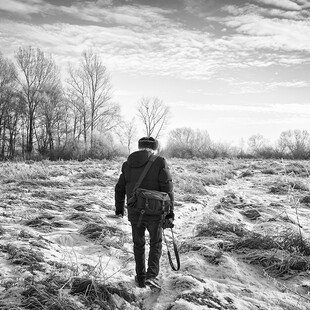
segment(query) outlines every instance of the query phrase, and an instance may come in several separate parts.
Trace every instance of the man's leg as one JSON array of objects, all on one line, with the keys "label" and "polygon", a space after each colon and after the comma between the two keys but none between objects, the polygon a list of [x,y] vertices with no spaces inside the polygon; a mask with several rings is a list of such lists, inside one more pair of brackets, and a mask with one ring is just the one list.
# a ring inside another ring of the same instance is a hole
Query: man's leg
[{"label": "man's leg", "polygon": [[162,225],[161,221],[153,221],[146,224],[147,229],[149,233],[150,239],[150,248],[148,260],[148,267],[146,276],[148,279],[151,278],[155,278],[158,276],[159,272],[159,266],[162,249]]},{"label": "man's leg", "polygon": [[145,227],[142,222],[141,227],[137,227],[137,223],[131,223],[132,229],[132,235],[134,246],[134,254],[136,266],[136,273],[137,279],[140,283],[140,281],[144,282],[146,276],[145,259]]}]

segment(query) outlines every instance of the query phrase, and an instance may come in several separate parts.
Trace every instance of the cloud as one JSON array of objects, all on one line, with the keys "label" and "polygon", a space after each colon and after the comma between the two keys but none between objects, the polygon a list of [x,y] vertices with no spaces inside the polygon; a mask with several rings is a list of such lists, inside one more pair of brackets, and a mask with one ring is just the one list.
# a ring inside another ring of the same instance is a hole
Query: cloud
[{"label": "cloud", "polygon": [[94,23],[114,24],[132,26],[137,25],[147,27],[151,24],[152,26],[161,24],[163,25],[169,23],[169,20],[164,16],[174,11],[160,9],[159,7],[127,5],[119,6],[113,6],[113,0],[107,0],[76,2],[69,6],[59,5],[47,3],[43,0],[6,0],[1,6],[0,10],[30,18],[37,14],[45,16],[54,16],[54,18],[65,19],[66,17],[70,17],[76,20],[81,20]]},{"label": "cloud", "polygon": [[242,82],[233,80],[234,81],[228,81],[229,85],[232,86],[232,90],[228,93],[235,94],[247,94],[264,93],[282,88],[303,88],[308,87],[310,86],[310,82],[304,81],[290,81],[268,82],[246,81]]},{"label": "cloud", "polygon": [[245,50],[253,50],[262,49],[278,51],[303,51],[308,53],[310,50],[310,41],[308,38],[308,33],[310,33],[310,26],[309,19],[296,20],[282,19],[270,19],[253,12],[248,13],[249,8],[245,9],[229,6],[222,9],[234,14],[224,17],[217,17],[209,18],[210,20],[215,21],[223,25],[227,28],[236,32],[236,34],[232,34],[224,39],[222,44],[229,44],[237,49],[241,49],[242,46]]},{"label": "cloud", "polygon": [[80,53],[89,47],[95,48],[101,55],[107,65],[114,70],[138,74],[142,72],[149,75],[176,76],[186,78],[209,77],[218,65],[217,58],[221,56],[215,54],[205,55],[203,51],[213,44],[207,35],[202,38],[200,34],[180,29],[171,29],[167,31],[160,27],[151,31],[144,31],[138,32],[130,28],[118,27],[103,27],[91,25],[81,26],[66,24],[47,24],[39,26],[35,26],[28,23],[2,22],[1,29],[6,35],[6,39],[3,43],[3,48],[10,51],[11,55],[19,46],[31,44],[50,52],[63,62],[69,59],[76,61]]},{"label": "cloud", "polygon": [[227,12],[228,13],[236,16],[241,15],[260,15],[264,17],[271,18],[285,19],[306,20],[310,15],[309,11],[289,11],[282,9],[276,8],[272,8],[274,9],[258,6],[259,5],[248,4],[248,5],[241,7],[236,6],[232,5],[228,5],[223,7],[222,10]]},{"label": "cloud", "polygon": [[0,10],[16,14],[23,15],[35,14],[40,13],[42,12],[41,8],[43,3],[41,0],[28,0],[21,2],[17,0],[6,0],[1,2],[1,5]]},{"label": "cloud", "polygon": [[181,105],[191,110],[207,111],[222,112],[236,112],[259,113],[273,113],[279,115],[299,115],[310,117],[310,111],[309,107],[310,103],[304,104],[297,103],[285,104],[264,104],[264,103],[252,105],[247,104],[243,105],[239,104],[205,104],[185,103]]},{"label": "cloud", "polygon": [[258,3],[268,5],[280,8],[286,10],[290,10],[294,11],[297,10],[297,11],[302,9],[302,7],[297,3],[293,1],[287,0],[254,0]]},{"label": "cloud", "polygon": [[[310,30],[309,21],[303,20],[269,19],[253,13],[253,6],[248,6],[241,9],[234,6],[224,7],[223,11],[230,14],[225,17],[216,17],[208,19],[230,30],[220,37],[202,30],[195,30],[187,28],[179,22],[170,18],[174,11],[153,7],[133,5],[129,6],[110,7],[108,2],[96,6],[96,3],[84,2],[83,6],[78,3],[69,7],[52,7],[49,14],[63,14],[85,20],[96,24],[77,25],[65,23],[34,25],[33,24],[2,20],[1,25],[2,37],[1,41],[2,49],[8,51],[11,55],[21,45],[35,45],[53,54],[62,65],[69,60],[75,62],[83,50],[92,47],[98,51],[109,68],[117,71],[156,76],[168,76],[186,79],[208,79],[221,70],[228,70],[232,68],[265,67],[275,64],[295,64],[309,61],[306,55],[310,50],[310,42],[307,35]],[[40,0],[27,0],[27,4],[32,3],[41,6],[43,12],[44,3]]]}]

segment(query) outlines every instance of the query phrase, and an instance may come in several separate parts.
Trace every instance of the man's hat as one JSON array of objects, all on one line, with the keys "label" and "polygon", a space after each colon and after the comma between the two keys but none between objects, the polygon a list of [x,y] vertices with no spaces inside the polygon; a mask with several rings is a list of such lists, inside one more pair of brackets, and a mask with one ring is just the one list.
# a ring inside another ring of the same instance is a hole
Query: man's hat
[{"label": "man's hat", "polygon": [[138,145],[139,149],[144,148],[148,148],[154,150],[156,150],[158,147],[158,141],[152,137],[144,137],[140,139],[139,138]]}]

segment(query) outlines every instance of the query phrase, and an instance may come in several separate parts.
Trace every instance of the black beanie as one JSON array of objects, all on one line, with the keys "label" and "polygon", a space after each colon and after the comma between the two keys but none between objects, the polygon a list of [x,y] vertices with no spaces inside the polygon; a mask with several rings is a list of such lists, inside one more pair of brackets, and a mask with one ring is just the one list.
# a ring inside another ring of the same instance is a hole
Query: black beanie
[{"label": "black beanie", "polygon": [[154,150],[156,150],[158,147],[158,141],[152,137],[144,137],[140,139],[139,139],[138,143],[138,147],[141,148],[148,148]]}]

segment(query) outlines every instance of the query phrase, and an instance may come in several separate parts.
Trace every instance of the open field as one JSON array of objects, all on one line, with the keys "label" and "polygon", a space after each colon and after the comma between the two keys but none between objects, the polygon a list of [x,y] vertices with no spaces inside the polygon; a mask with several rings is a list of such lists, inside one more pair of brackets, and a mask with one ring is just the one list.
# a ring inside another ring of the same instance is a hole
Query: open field
[{"label": "open field", "polygon": [[181,271],[173,272],[169,265],[165,245],[161,262],[160,281],[163,287],[160,293],[138,288],[134,285],[134,265],[130,225],[126,218],[114,219],[114,186],[118,178],[123,159],[111,161],[0,163],[0,310],[35,309],[63,310],[96,309],[124,309],[182,310],[199,309],[235,310],[310,310],[310,166],[309,162],[261,160],[190,160],[172,159],[168,160],[174,180],[176,197],[176,223],[175,232],[181,256]]}]

